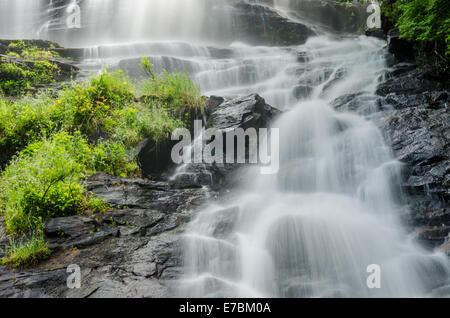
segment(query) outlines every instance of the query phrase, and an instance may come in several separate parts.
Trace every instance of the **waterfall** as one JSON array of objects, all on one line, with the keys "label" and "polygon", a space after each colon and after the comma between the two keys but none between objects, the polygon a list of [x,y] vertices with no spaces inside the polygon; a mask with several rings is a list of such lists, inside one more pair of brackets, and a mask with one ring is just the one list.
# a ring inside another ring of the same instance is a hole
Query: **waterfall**
[{"label": "waterfall", "polygon": [[46,21],[46,16],[41,12],[45,12],[44,7],[44,1],[40,0],[16,0],[12,1],[8,0],[0,0],[0,38],[14,39],[15,38],[37,38],[38,36],[36,30],[40,28]]},{"label": "waterfall", "polygon": [[[347,297],[448,296],[450,272],[449,262],[445,255],[424,250],[414,242],[402,227],[399,216],[406,206],[400,187],[402,165],[396,161],[381,132],[371,120],[371,115],[377,108],[375,90],[387,69],[384,42],[378,39],[346,34],[351,30],[344,10],[325,1],[255,0],[85,0],[80,2],[82,17],[81,29],[69,30],[63,26],[64,8],[70,1],[0,0],[0,38],[46,37],[68,47],[83,47],[85,54],[81,77],[105,68],[126,70],[133,76],[139,77],[139,63],[142,56],[149,56],[156,69],[189,73],[200,86],[204,95],[217,95],[229,98],[257,92],[270,104],[285,111],[272,126],[280,129],[280,171],[275,175],[260,175],[255,167],[243,169],[248,181],[237,190],[228,201],[208,206],[198,213],[183,235],[185,272],[179,281],[178,291],[181,296],[242,297]],[[302,45],[279,46],[269,45],[251,45],[239,37],[235,28],[241,12],[232,5],[240,2],[268,6],[270,12],[262,11],[257,21],[263,22],[262,36],[267,32],[268,15],[277,13],[291,22],[315,21],[322,27]],[[338,111],[333,108],[333,100],[356,94],[357,110]],[[380,268],[381,288],[369,288],[367,281],[371,268]],[[183,168],[177,171],[192,173]]]},{"label": "waterfall", "polygon": [[[181,283],[187,295],[222,297],[410,297],[439,295],[439,288],[448,284],[450,269],[446,255],[430,254],[413,243],[401,227],[398,215],[403,206],[399,189],[401,164],[395,160],[377,127],[359,114],[336,112],[329,103],[335,99],[348,94],[363,93],[367,109],[373,107],[376,85],[385,68],[385,53],[379,40],[364,37],[334,40],[323,38],[312,38],[297,51],[306,52],[305,69],[297,78],[300,86],[311,86],[312,94],[304,100],[293,104],[273,126],[281,129],[280,147],[281,165],[279,173],[273,176],[260,175],[257,170],[247,171],[249,183],[227,203],[208,207],[192,222],[185,236],[186,275]],[[368,270],[373,264],[381,269],[381,289],[370,289],[367,285]]]}]

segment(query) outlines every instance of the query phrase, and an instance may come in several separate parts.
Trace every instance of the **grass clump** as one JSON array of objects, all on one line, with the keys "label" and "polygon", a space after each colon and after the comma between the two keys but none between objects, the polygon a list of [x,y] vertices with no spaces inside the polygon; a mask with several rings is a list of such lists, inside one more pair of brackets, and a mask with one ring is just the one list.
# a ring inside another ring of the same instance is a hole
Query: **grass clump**
[{"label": "grass clump", "polygon": [[111,133],[112,138],[116,140],[120,140],[126,147],[134,147],[144,138],[149,137],[158,142],[166,140],[176,128],[180,128],[184,126],[183,122],[179,119],[170,115],[166,108],[157,104],[139,104],[141,103],[118,110],[113,116],[114,120],[112,121],[110,127],[106,130]]},{"label": "grass clump", "polygon": [[10,240],[9,245],[5,250],[5,255],[0,261],[0,265],[4,266],[9,265],[15,267],[25,267],[37,264],[41,261],[46,259],[50,256],[51,252],[46,243],[42,234],[33,234],[30,240],[23,240],[17,241],[13,239]]},{"label": "grass clump", "polygon": [[149,78],[141,83],[141,94],[160,101],[168,107],[166,108],[177,116],[181,116],[185,114],[186,111],[193,110],[201,111],[204,107],[205,102],[201,96],[200,87],[192,81],[190,77],[186,74],[170,73],[164,71],[159,74],[155,74],[153,65],[149,61],[147,57],[141,60],[141,66],[145,72],[149,75]]}]

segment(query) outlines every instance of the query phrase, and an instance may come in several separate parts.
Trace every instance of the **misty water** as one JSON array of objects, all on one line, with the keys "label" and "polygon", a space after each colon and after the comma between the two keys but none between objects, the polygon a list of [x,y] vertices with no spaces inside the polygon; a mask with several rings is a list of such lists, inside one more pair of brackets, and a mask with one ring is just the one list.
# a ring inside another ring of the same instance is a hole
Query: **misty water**
[{"label": "misty water", "polygon": [[[150,56],[157,70],[188,72],[200,86],[204,95],[217,95],[229,98],[254,93],[261,95],[267,103],[285,112],[272,126],[280,129],[280,171],[273,175],[261,175],[256,167],[244,169],[245,181],[228,202],[206,206],[189,225],[183,239],[185,271],[177,284],[177,295],[207,297],[385,297],[450,296],[450,266],[446,256],[438,252],[432,253],[420,247],[403,228],[398,215],[406,209],[404,196],[400,190],[402,164],[396,161],[381,132],[369,118],[376,108],[375,89],[387,70],[387,52],[384,41],[363,36],[334,32],[310,20],[302,21],[318,35],[309,38],[305,44],[296,46],[257,46],[233,39],[233,23],[236,10],[225,0],[83,0],[82,30],[66,30],[57,13],[68,1],[0,0],[0,38],[43,38],[58,41],[62,46],[84,48],[84,59],[81,65],[83,77],[107,67],[111,69],[130,68],[143,56]],[[350,94],[359,94],[357,111],[338,112],[331,106],[331,101]],[[308,11],[292,16],[295,1],[275,0],[271,6],[282,16],[297,20],[308,15]],[[381,288],[369,288],[367,284],[368,270],[374,265],[381,269]]]}]

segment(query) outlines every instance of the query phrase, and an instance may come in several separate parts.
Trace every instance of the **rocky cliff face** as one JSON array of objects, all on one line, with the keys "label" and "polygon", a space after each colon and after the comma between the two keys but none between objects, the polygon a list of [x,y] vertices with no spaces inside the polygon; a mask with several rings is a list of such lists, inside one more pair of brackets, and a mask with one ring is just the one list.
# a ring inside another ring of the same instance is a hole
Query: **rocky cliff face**
[{"label": "rocky cliff face", "polygon": [[[404,165],[404,180],[403,185],[410,211],[404,218],[408,225],[416,231],[419,240],[432,247],[437,247],[445,243],[450,231],[450,112],[449,104],[450,100],[448,83],[437,81],[433,75],[433,70],[426,68],[418,68],[413,65],[397,64],[389,74],[386,82],[382,83],[378,89],[378,93],[381,97],[380,104],[382,108],[391,107],[380,114],[379,123],[392,147],[395,155]],[[446,250],[450,252],[447,246]]]},{"label": "rocky cliff face", "polygon": [[449,104],[450,100],[448,75],[436,75],[437,71],[429,66],[419,67],[411,62],[406,47],[400,43],[398,38],[389,39],[389,49],[392,55],[390,71],[386,75],[386,79],[381,82],[377,90],[378,97],[368,105],[365,94],[343,96],[332,102],[336,109],[344,111],[354,111],[366,116],[377,123],[384,134],[388,144],[392,149],[395,156],[403,165],[403,179],[401,187],[404,202],[407,208],[402,213],[402,218],[409,231],[414,233],[416,238],[428,248],[434,248],[438,247],[450,254],[449,234],[450,230],[450,108]]}]

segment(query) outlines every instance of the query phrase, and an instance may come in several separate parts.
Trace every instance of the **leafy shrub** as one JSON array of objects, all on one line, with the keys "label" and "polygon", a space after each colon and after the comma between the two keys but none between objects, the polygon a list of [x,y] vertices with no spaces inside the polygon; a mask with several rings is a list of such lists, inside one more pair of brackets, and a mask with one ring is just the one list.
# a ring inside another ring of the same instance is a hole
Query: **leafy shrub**
[{"label": "leafy shrub", "polygon": [[446,0],[401,0],[396,3],[399,13],[397,24],[403,38],[420,43],[422,46],[430,46],[430,49],[438,49],[441,47],[446,56],[450,59],[450,2]]},{"label": "leafy shrub", "polygon": [[55,103],[48,94],[41,94],[35,97],[26,96],[14,102],[11,102],[4,98],[0,97],[0,166],[3,166],[12,156],[31,142],[44,136],[49,135],[54,131],[56,122],[52,119],[55,112]]},{"label": "leafy shrub", "polygon": [[50,256],[51,252],[49,248],[42,235],[43,234],[33,234],[33,236],[28,240],[18,242],[14,239],[10,240],[9,245],[5,250],[5,257],[0,260],[0,264],[4,266],[7,265],[11,265],[15,267],[25,267],[30,266],[36,264],[41,261],[46,259]]},{"label": "leafy shrub", "polygon": [[79,135],[72,136],[63,132],[55,135],[50,139],[31,144],[16,157],[3,173],[0,182],[0,205],[5,215],[5,222],[7,231],[12,234],[33,230],[46,220],[53,217],[65,216],[78,214],[83,212],[87,206],[88,196],[87,192],[81,184],[81,179],[90,173],[91,169],[88,164],[91,160],[91,151],[87,142]]},{"label": "leafy shrub", "polygon": [[61,97],[57,101],[58,106],[61,110],[62,118],[58,119],[62,122],[64,121],[63,127],[70,131],[79,130],[84,134],[92,136],[94,134],[105,130],[105,125],[114,110],[120,109],[134,100],[134,88],[129,78],[120,71],[115,73],[110,74],[105,71],[98,76],[92,78],[87,82],[73,85],[62,92]]},{"label": "leafy shrub", "polygon": [[105,141],[101,140],[96,147],[92,150],[93,154],[93,161],[92,165],[96,171],[102,171],[114,175],[125,176],[135,171],[137,168],[135,161],[128,159],[128,155],[124,146],[121,142],[111,141]]}]

